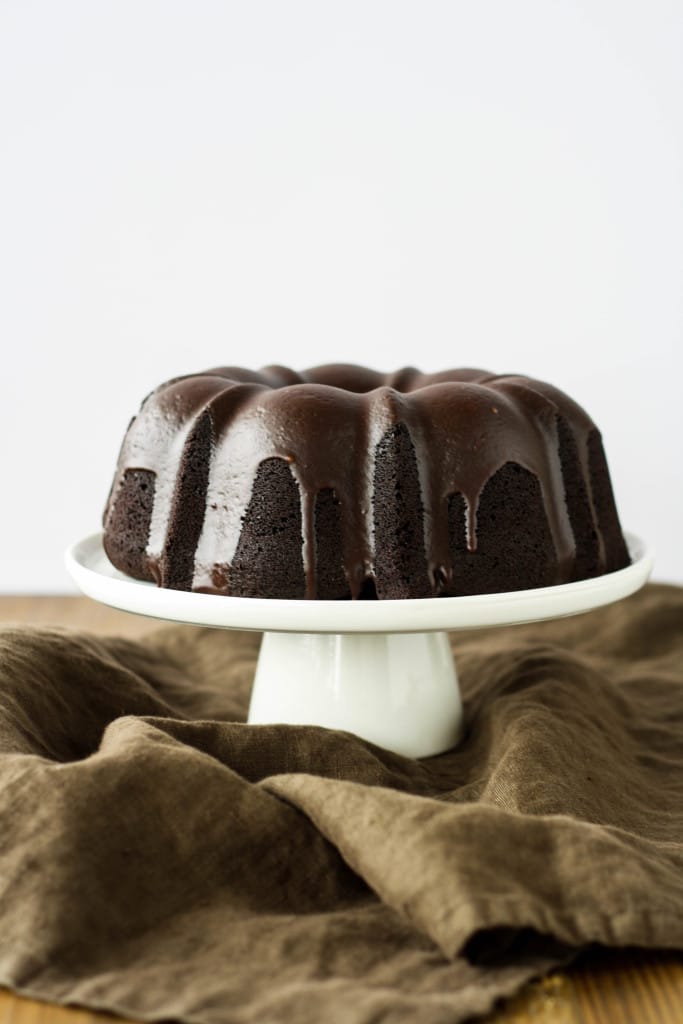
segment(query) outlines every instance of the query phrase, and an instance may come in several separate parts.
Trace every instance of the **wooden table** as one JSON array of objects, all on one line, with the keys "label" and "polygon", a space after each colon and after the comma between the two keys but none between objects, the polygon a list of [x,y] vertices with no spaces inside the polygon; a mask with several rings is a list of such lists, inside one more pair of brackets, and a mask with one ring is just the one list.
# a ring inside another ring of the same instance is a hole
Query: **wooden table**
[{"label": "wooden table", "polygon": [[[587,954],[571,969],[554,973],[540,981],[532,983],[486,1019],[486,1024],[683,1024],[683,953],[601,950]],[[160,625],[158,621],[115,611],[84,598],[55,596],[51,597],[0,597],[0,622],[17,622],[64,625],[101,634],[117,634],[135,638]],[[5,990],[0,990],[0,1024],[101,1024],[122,1019],[93,1012],[59,1007],[16,996]]]}]

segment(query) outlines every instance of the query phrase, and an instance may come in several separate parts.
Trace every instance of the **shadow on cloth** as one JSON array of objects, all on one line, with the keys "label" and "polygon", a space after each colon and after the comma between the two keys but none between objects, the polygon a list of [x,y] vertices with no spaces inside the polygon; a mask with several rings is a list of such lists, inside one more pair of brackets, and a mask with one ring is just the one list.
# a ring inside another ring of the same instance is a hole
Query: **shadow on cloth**
[{"label": "shadow on cloth", "polygon": [[248,1024],[253,1021],[368,1024],[379,1019],[448,1024],[487,1012],[495,1001],[589,946],[683,947],[683,590],[654,584],[618,605],[558,622],[454,634],[469,729],[459,749],[421,762],[402,758],[347,734],[313,727],[244,725],[259,637],[180,626],[159,631],[140,642],[89,637],[55,629],[7,628],[0,632],[0,983],[43,999],[102,1008],[140,1018]]}]

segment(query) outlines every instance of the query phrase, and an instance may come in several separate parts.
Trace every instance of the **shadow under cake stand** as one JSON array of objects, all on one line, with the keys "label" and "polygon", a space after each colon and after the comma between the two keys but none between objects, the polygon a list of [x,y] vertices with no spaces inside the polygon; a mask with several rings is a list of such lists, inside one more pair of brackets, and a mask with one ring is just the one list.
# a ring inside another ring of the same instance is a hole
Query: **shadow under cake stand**
[{"label": "shadow under cake stand", "polygon": [[447,631],[521,623],[574,615],[625,598],[645,584],[652,567],[652,554],[637,536],[626,534],[632,562],[627,568],[592,579],[532,590],[462,597],[372,601],[319,601],[242,598],[166,590],[124,575],[108,561],[99,532],[76,543],[65,554],[66,567],[80,589],[91,598],[119,609],[171,621],[227,629],[264,631],[253,685],[248,722],[254,724],[279,723],[316,725],[349,731],[380,746],[408,757],[429,757],[455,747],[463,733],[462,703]]}]

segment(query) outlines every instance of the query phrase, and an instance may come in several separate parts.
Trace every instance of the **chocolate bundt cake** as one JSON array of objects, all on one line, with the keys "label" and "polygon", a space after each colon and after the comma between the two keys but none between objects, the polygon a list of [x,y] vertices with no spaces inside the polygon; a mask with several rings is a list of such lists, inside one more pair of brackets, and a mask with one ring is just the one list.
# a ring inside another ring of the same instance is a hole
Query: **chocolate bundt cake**
[{"label": "chocolate bundt cake", "polygon": [[480,594],[540,587],[588,578],[622,568],[630,562],[617,514],[599,430],[576,403],[551,385],[519,376],[464,369],[425,374],[408,367],[388,376],[352,365],[325,365],[299,373],[277,365],[255,372],[226,366],[171,380],[147,396],[125,437],[104,517],[104,547],[111,562],[126,574],[169,588],[226,595],[277,598],[415,598]]}]

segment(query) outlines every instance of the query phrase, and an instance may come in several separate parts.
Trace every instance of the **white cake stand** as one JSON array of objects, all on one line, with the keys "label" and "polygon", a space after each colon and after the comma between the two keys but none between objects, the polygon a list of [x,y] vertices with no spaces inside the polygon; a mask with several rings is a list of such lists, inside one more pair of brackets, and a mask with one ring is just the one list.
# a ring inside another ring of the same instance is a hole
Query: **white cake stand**
[{"label": "white cake stand", "polygon": [[597,578],[548,588],[468,597],[382,601],[314,601],[236,598],[159,589],[153,584],[136,581],[116,570],[105,555],[99,533],[74,544],[65,554],[66,567],[84,594],[116,608],[161,619],[220,628],[264,631],[253,687],[248,722],[255,724],[274,723],[311,724],[350,731],[380,746],[410,757],[427,757],[453,748],[463,733],[463,713],[456,672],[446,631],[526,622],[573,615],[620,600],[644,585],[652,568],[652,554],[636,536],[626,535],[633,564],[626,568]]}]

